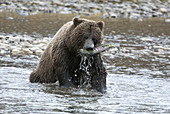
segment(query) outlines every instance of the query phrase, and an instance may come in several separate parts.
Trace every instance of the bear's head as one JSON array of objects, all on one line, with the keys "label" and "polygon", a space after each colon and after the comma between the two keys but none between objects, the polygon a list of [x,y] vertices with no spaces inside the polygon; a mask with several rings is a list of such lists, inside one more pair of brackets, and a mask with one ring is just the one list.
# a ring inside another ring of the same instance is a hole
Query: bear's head
[{"label": "bear's head", "polygon": [[81,49],[92,50],[96,47],[100,45],[103,39],[104,22],[102,21],[95,22],[95,21],[79,18],[73,18],[73,28],[74,28],[71,32],[70,36],[70,40],[71,44],[70,44],[74,50],[75,51],[77,51],[79,53],[80,48]]}]

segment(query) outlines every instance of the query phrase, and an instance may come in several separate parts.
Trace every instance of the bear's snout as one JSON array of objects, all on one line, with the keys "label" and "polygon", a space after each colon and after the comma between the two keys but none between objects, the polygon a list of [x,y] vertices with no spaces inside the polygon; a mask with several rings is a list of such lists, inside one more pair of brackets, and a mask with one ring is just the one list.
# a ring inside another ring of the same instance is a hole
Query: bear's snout
[{"label": "bear's snout", "polygon": [[84,49],[86,49],[88,51],[92,51],[94,47],[94,43],[92,39],[90,38],[89,38],[85,40]]}]

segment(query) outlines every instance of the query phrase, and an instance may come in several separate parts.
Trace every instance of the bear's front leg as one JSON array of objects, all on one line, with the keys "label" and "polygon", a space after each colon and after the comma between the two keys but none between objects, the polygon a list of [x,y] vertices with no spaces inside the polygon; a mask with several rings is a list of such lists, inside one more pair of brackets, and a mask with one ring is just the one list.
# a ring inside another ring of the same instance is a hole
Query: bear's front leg
[{"label": "bear's front leg", "polygon": [[104,66],[100,55],[95,55],[94,58],[94,63],[92,69],[93,74],[92,77],[92,87],[98,91],[102,93],[105,93],[106,91],[106,78],[107,74]]},{"label": "bear's front leg", "polygon": [[59,81],[59,85],[62,87],[66,88],[73,87],[74,89],[75,86],[72,81],[70,75],[69,71],[67,69],[63,68],[63,65],[62,67],[58,67],[56,68],[57,72],[56,75],[57,73],[57,77]]},{"label": "bear's front leg", "polygon": [[64,48],[67,46],[63,45],[58,46],[60,47],[55,47],[53,46],[51,51],[51,55],[52,65],[54,69],[54,73],[57,80],[58,78],[59,84],[62,87],[67,87],[65,88],[71,87],[75,87],[71,79],[70,72],[69,73],[69,68],[70,64],[69,63],[70,59],[68,59],[69,55],[68,54],[69,52]]}]

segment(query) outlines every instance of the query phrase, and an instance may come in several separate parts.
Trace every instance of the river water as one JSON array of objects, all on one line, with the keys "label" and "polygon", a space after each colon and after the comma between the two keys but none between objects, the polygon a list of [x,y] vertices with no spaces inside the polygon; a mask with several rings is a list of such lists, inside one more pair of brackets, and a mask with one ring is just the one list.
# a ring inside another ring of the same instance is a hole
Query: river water
[{"label": "river water", "polygon": [[[14,55],[9,51],[0,54],[0,113],[50,113],[48,114],[57,113],[97,113],[101,114],[106,113],[156,113],[160,114],[164,113],[166,114],[170,113],[170,35],[170,23],[163,18],[153,18],[151,19],[136,20],[122,19],[110,20],[106,19],[102,21],[106,22],[104,43],[120,43],[123,51],[125,52],[115,53],[111,51],[104,53],[102,57],[108,73],[107,80],[107,93],[103,94],[97,92],[93,90],[71,89],[67,89],[59,88],[58,83],[52,84],[48,84],[30,83],[28,79],[29,75],[36,66],[40,58],[40,55],[32,54],[18,54]],[[19,37],[22,39],[33,39],[33,41],[40,37],[42,38],[40,39],[47,38],[51,39],[55,33],[62,25],[64,23],[71,19],[74,15],[41,14],[30,16],[20,16],[14,13],[1,12],[0,15],[1,50],[4,49],[2,44],[5,43],[4,39],[8,37],[10,40],[11,36]],[[102,20],[96,16],[86,17],[96,20]]]}]

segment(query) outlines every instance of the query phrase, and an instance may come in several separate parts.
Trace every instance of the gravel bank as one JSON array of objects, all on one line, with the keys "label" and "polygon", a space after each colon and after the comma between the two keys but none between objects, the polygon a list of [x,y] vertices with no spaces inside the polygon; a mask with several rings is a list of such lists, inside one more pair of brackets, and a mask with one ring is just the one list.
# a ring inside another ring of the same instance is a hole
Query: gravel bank
[{"label": "gravel bank", "polygon": [[21,55],[25,54],[30,55],[36,55],[40,56],[42,54],[46,47],[48,42],[52,39],[48,37],[44,37],[43,39],[38,38],[34,38],[27,35],[8,34],[8,35],[4,33],[5,34],[1,33],[0,36],[0,54],[4,54]]},{"label": "gravel bank", "polygon": [[12,12],[16,12],[21,15],[34,15],[38,13],[38,12],[49,13],[70,14],[70,13],[74,14],[83,15],[94,15],[99,13],[103,13],[102,18],[115,18],[119,17],[136,19],[141,18],[160,17],[164,17],[169,18],[170,16],[170,0],[0,0],[0,11],[2,11],[7,10]]}]

